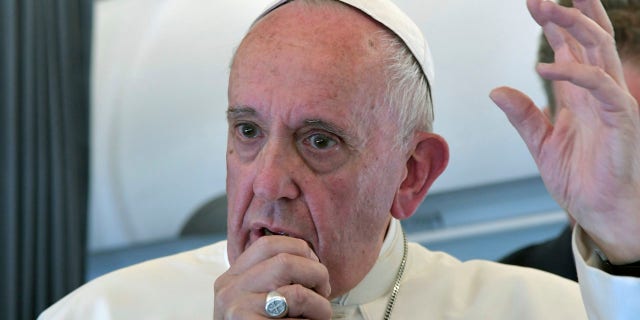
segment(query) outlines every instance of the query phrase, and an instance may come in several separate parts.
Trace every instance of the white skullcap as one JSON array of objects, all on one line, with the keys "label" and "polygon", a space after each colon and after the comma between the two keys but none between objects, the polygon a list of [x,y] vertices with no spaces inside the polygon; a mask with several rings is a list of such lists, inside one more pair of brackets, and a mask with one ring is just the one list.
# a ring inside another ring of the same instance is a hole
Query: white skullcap
[{"label": "white skullcap", "polygon": [[[416,24],[403,12],[394,4],[388,0],[337,0],[351,6],[359,10],[385,26],[399,37],[409,49],[420,65],[423,72],[429,84],[433,86],[434,73],[432,59],[427,42]],[[280,6],[294,0],[279,0],[265,10],[256,20],[256,22],[266,15]]]}]

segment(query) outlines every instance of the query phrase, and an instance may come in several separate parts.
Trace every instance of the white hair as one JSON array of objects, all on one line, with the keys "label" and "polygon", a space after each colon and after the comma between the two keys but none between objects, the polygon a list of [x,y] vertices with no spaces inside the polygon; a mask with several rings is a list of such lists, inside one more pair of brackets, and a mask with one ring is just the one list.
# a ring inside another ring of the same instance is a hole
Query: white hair
[{"label": "white hair", "polygon": [[422,131],[431,132],[434,116],[430,88],[429,84],[419,64],[404,42],[395,35],[389,32],[383,32],[381,39],[387,55],[386,71],[387,79],[387,88],[382,103],[390,107],[398,122],[398,134],[397,147],[403,150],[407,147],[411,137],[415,131]]}]

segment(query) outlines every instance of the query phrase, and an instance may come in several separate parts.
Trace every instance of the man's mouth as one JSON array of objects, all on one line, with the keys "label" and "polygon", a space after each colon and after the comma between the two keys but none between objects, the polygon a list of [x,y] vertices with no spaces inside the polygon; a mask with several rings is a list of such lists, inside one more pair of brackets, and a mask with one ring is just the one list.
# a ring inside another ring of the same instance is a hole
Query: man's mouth
[{"label": "man's mouth", "polygon": [[290,236],[286,233],[282,232],[274,232],[270,230],[267,228],[262,228],[262,231],[265,236],[278,235],[283,236],[285,236],[289,237]]}]

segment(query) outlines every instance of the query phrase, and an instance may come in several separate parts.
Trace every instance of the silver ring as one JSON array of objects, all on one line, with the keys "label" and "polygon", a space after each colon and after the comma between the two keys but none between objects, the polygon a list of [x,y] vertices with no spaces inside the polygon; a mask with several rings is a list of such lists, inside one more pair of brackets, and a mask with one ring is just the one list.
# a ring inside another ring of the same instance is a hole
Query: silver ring
[{"label": "silver ring", "polygon": [[266,295],[265,307],[265,311],[267,315],[271,318],[282,318],[287,315],[289,310],[287,302],[284,296],[283,296],[276,291],[271,291]]}]

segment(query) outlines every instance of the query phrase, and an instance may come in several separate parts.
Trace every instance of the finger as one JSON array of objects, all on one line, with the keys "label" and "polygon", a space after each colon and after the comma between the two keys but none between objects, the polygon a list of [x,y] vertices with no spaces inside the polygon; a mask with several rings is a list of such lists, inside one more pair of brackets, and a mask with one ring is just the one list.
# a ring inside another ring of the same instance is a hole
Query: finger
[{"label": "finger", "polygon": [[[553,122],[554,116],[552,113],[552,110],[550,106],[546,106],[545,108],[544,106],[543,113],[544,115]],[[555,106],[556,109],[558,109],[558,106]]]},{"label": "finger", "polygon": [[[569,52],[573,52],[574,56],[578,58],[582,55],[582,47],[579,43],[572,39],[572,36],[562,27],[552,21],[553,16],[555,15],[555,19],[562,17],[572,10],[575,12],[577,10],[564,7],[548,1],[534,0],[528,0],[527,4],[532,17],[543,29],[544,34],[551,47],[557,55],[560,50],[566,47]],[[556,7],[561,7],[561,9],[555,10]],[[563,20],[568,20],[565,16]],[[558,60],[556,56],[556,61]]]},{"label": "finger", "polygon": [[540,6],[540,5],[543,0],[527,0],[526,4],[529,12],[532,17],[536,22],[538,25],[543,26],[546,21],[542,15],[541,17]]},{"label": "finger", "polygon": [[540,9],[541,15],[545,17],[546,21],[543,26],[549,24],[554,24],[565,30],[579,42],[583,46],[587,48],[595,47],[605,42],[613,40],[612,36],[603,29],[595,22],[586,16],[580,11],[574,8],[564,7],[551,2],[546,2],[542,4]]},{"label": "finger", "polygon": [[[600,66],[616,80],[620,84],[624,83],[624,78],[620,61],[612,34],[604,29],[597,23],[585,15],[578,9],[560,6],[550,1],[540,4],[540,14],[547,22],[543,25],[543,29],[552,48],[557,52],[565,45],[571,50],[578,61]],[[582,56],[579,52],[583,52]],[[581,47],[585,49],[578,49]]]},{"label": "finger", "polygon": [[[568,81],[575,85],[583,88],[589,91],[591,95],[601,103],[599,110],[595,110],[601,117],[601,119],[610,125],[614,125],[615,119],[621,116],[627,117],[630,111],[629,106],[633,105],[630,94],[625,89],[620,87],[611,77],[600,69],[592,66],[588,66],[577,64],[541,64],[537,65],[537,71],[543,78],[554,81]],[[575,108],[581,106],[566,106]],[[601,114],[601,110],[605,112]],[[615,114],[615,117],[610,117]]]},{"label": "finger", "polygon": [[[231,284],[240,291],[259,292],[263,292],[273,290],[281,286],[297,283],[316,291],[322,295],[328,297],[331,291],[329,281],[329,276],[327,268],[316,259],[312,261],[309,257],[293,254],[289,251],[269,253],[265,258],[245,257],[251,255],[264,255],[264,252],[260,250],[254,251],[247,250],[235,261],[237,261],[225,274],[216,280],[216,288],[224,288]],[[254,261],[256,262],[245,267],[244,263],[249,263]],[[265,241],[265,243],[273,243],[276,241]],[[292,241],[285,241],[281,243],[289,243]]]},{"label": "finger", "polygon": [[573,0],[573,6],[581,11],[585,15],[594,21],[604,30],[609,34],[613,36],[614,29],[612,24],[601,1],[599,0]]},{"label": "finger", "polygon": [[255,242],[239,256],[229,270],[233,274],[240,274],[244,272],[248,269],[261,262],[282,253],[286,253],[306,258],[314,261],[319,262],[318,257],[304,240],[290,237],[273,235],[262,237]]},{"label": "finger", "polygon": [[491,91],[490,97],[505,114],[524,141],[533,157],[537,164],[540,157],[541,146],[552,130],[552,125],[549,119],[538,109],[530,98],[519,91],[506,87],[500,87]]},{"label": "finger", "polygon": [[[330,319],[332,314],[331,304],[329,300],[319,295],[315,292],[299,285],[289,285],[278,288],[276,291],[285,298],[289,309],[287,318],[322,319]],[[235,305],[226,309],[225,315],[224,319],[243,319],[268,317],[265,310],[266,304],[266,297],[268,292],[252,294],[244,297],[241,304]]]},{"label": "finger", "polygon": [[233,319],[264,319],[264,309],[266,300],[265,298],[265,294],[259,293],[243,296],[243,300],[226,301],[227,298],[223,295],[217,295],[214,301],[214,320]]},{"label": "finger", "polygon": [[585,48],[570,35],[567,31],[555,24],[551,23],[546,23],[543,28],[543,32],[550,46],[554,52],[554,62],[561,62],[567,61],[572,62],[586,62],[591,63],[592,58],[590,59],[587,55]]},{"label": "finger", "polygon": [[291,285],[278,288],[276,291],[285,297],[289,308],[289,312],[288,316],[292,318],[317,319],[330,319],[332,314],[332,310],[330,302],[327,298],[319,295],[315,292],[301,285]]},{"label": "finger", "polygon": [[610,34],[608,33],[595,22],[585,15],[579,10],[575,8],[561,6],[551,1],[545,1],[540,4],[538,14],[543,22],[542,26],[548,23],[553,23],[569,31],[578,41],[586,46],[590,46],[599,44],[601,38],[610,38]]},{"label": "finger", "polygon": [[292,284],[298,284],[315,291],[327,298],[330,294],[329,274],[326,267],[318,262],[312,261],[306,258],[285,253],[282,253],[266,260],[245,271],[241,279],[237,279],[237,285],[244,290],[256,292],[260,292],[274,290],[282,286]]},{"label": "finger", "polygon": [[[558,62],[563,61],[577,61],[582,62],[590,61],[582,44],[575,40],[571,34],[564,28],[555,23],[551,22],[551,15],[553,15],[553,5],[543,10],[541,3],[536,2],[537,6],[533,5],[530,9],[532,16],[542,27],[543,32],[550,46],[554,52],[554,61]],[[575,9],[570,9],[575,12]],[[591,61],[594,60],[592,56]]]},{"label": "finger", "polygon": [[[214,319],[262,319],[266,314],[265,310],[266,304],[266,296],[271,290],[259,292],[253,292],[239,291],[237,287],[216,290],[214,314]],[[291,318],[324,319],[330,319],[332,311],[330,301],[325,297],[310,289],[299,284],[279,286],[276,291],[286,299],[289,310],[288,315]]]}]

